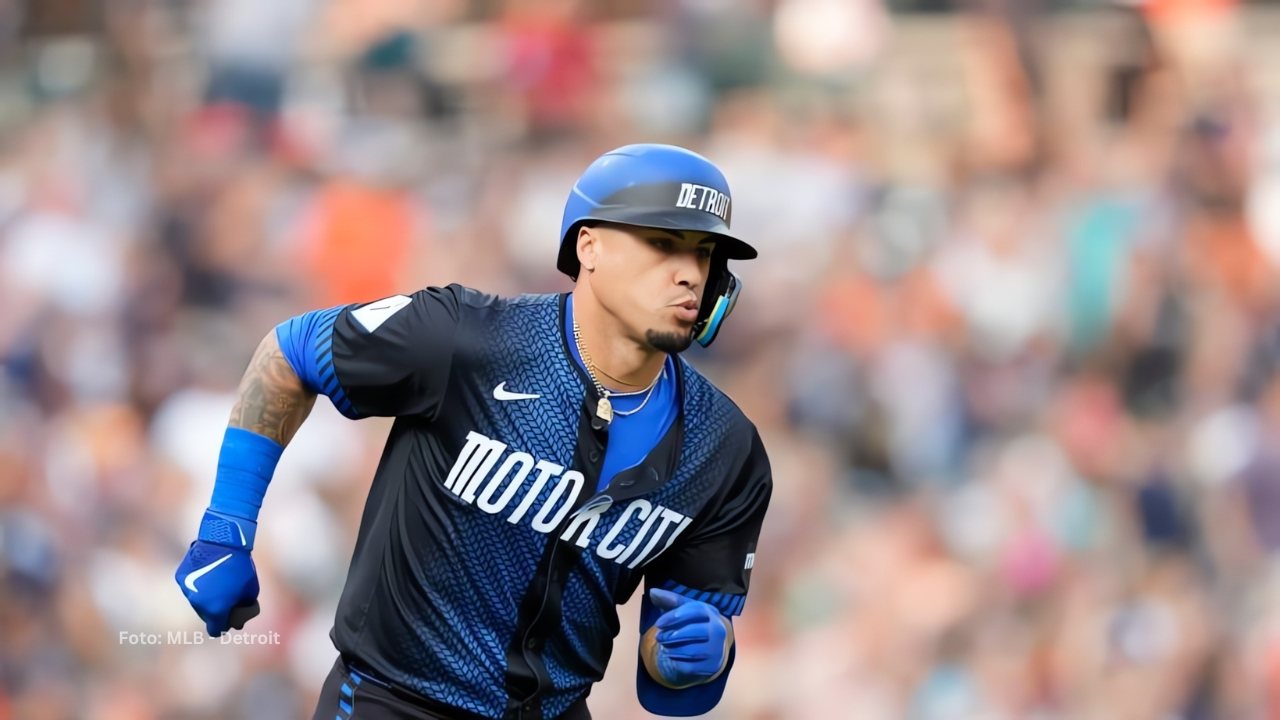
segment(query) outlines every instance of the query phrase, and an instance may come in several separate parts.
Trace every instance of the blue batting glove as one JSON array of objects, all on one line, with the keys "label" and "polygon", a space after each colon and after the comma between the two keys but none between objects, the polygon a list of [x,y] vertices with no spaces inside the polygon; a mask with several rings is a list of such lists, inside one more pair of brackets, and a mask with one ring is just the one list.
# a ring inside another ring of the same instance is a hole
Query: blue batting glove
[{"label": "blue batting glove", "polygon": [[679,688],[706,682],[716,677],[723,670],[728,650],[729,631],[719,611],[712,605],[672,592],[652,587],[649,592],[650,600],[663,613],[654,624],[657,629],[656,667],[666,685]]},{"label": "blue batting glove", "polygon": [[192,607],[203,621],[210,636],[217,637],[230,628],[239,629],[260,611],[257,601],[259,583],[250,553],[257,524],[251,521],[206,510],[197,541],[192,543],[175,574],[175,578]]}]

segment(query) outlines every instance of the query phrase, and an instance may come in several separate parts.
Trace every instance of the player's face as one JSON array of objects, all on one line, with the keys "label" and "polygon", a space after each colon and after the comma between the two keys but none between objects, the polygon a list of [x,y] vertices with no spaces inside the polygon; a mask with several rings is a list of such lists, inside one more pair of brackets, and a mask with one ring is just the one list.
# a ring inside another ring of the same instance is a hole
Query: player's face
[{"label": "player's face", "polygon": [[618,319],[633,337],[642,338],[653,348],[668,353],[678,353],[688,348],[709,271],[714,241],[707,233],[692,231],[672,231],[621,225],[603,225],[590,230],[598,234],[592,288],[606,309]]}]

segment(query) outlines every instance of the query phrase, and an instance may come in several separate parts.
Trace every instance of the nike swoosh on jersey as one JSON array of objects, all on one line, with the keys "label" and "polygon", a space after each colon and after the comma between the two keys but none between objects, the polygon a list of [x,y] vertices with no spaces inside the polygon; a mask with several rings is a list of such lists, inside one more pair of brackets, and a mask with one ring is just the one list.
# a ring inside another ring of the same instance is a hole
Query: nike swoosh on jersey
[{"label": "nike swoosh on jersey", "polygon": [[542,397],[538,394],[521,393],[505,390],[505,381],[496,386],[493,391],[493,397],[500,401],[519,400],[536,399]]},{"label": "nike swoosh on jersey", "polygon": [[219,559],[186,575],[184,579],[184,585],[193,592],[199,592],[195,585],[195,581],[207,574],[223,563],[231,558],[233,554],[229,553]]}]

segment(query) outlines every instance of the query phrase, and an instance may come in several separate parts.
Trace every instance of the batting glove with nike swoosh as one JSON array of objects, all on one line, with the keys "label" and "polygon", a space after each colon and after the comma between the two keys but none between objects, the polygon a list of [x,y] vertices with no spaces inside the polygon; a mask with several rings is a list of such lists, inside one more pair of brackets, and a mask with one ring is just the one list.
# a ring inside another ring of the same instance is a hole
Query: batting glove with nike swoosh
[{"label": "batting glove with nike swoosh", "polygon": [[250,555],[257,524],[247,519],[227,515],[210,510],[205,513],[197,539],[190,546],[175,574],[175,578],[192,607],[203,621],[210,636],[217,637],[230,628],[239,629],[260,611],[257,599],[260,590],[255,566]]}]

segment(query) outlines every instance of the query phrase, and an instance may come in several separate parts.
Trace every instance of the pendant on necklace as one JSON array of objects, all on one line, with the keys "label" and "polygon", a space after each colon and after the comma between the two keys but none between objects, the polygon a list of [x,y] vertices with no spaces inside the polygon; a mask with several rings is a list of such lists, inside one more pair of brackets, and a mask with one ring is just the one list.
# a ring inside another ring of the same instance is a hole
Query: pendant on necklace
[{"label": "pendant on necklace", "polygon": [[606,423],[610,423],[614,415],[612,405],[607,396],[602,396],[598,401],[596,409],[596,415]]}]

